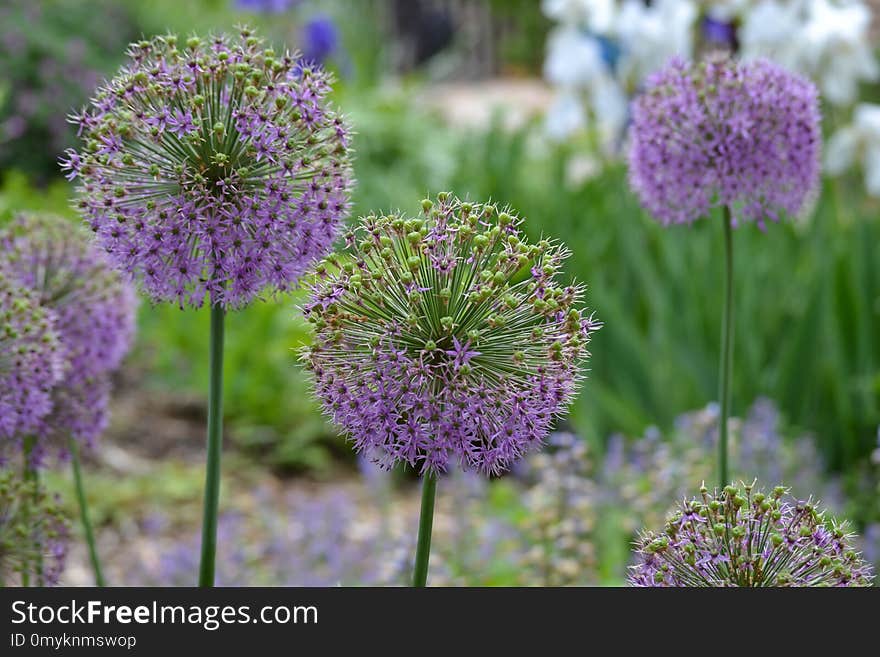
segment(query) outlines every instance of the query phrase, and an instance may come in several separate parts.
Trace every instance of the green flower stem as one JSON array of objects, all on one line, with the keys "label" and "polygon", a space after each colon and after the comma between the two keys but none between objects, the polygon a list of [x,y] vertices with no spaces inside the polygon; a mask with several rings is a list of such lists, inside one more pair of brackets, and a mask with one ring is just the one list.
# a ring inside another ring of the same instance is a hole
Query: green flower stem
[{"label": "green flower stem", "polygon": [[208,408],[206,478],[205,483],[201,557],[199,580],[199,587],[210,587],[214,586],[217,534],[217,520],[219,503],[220,475],[220,467],[222,447],[222,409],[224,329],[225,311],[218,303],[211,306],[210,347],[210,378]]},{"label": "green flower stem", "polygon": [[733,251],[732,218],[729,206],[724,206],[723,211],[725,254],[725,295],[722,319],[721,352],[719,383],[720,416],[719,421],[719,448],[718,456],[720,489],[724,488],[729,483],[728,454],[728,420],[730,412],[730,398],[731,366],[733,339]]},{"label": "green flower stem", "polygon": [[100,587],[106,586],[97,550],[92,524],[90,519],[81,470],[78,445],[74,438],[69,437],[69,446],[76,494],[80,512],[80,516],[86,540],[96,585]]},{"label": "green flower stem", "polygon": [[414,570],[413,581],[413,587],[426,587],[431,544],[432,530],[437,479],[436,474],[429,473],[424,476],[423,481],[419,528]]}]

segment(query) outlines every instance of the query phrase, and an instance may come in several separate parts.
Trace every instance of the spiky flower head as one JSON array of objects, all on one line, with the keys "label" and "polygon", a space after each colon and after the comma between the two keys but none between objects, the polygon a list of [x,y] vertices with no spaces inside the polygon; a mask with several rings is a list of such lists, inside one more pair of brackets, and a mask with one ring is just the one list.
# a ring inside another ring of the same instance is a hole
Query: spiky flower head
[{"label": "spiky flower head", "polygon": [[637,586],[733,587],[787,586],[869,586],[873,577],[871,569],[851,546],[852,537],[844,524],[828,521],[812,501],[797,501],[789,497],[787,488],[778,485],[768,495],[750,485],[726,486],[720,493],[710,494],[704,486],[698,499],[682,502],[669,518],[662,533],[646,532],[637,543],[638,563],[631,569],[630,582]]},{"label": "spiky flower head", "polygon": [[106,410],[110,376],[130,348],[135,328],[136,296],[132,287],[111,265],[107,257],[92,241],[86,231],[57,216],[31,214],[17,216],[9,226],[0,232],[0,241],[9,274],[21,285],[31,290],[41,305],[50,310],[56,319],[59,349],[65,361],[63,376],[52,392],[52,411],[41,419],[34,433],[37,438],[33,455],[36,463],[49,451],[64,453],[69,434],[78,440],[92,442],[106,425]]},{"label": "spiky flower head", "polygon": [[57,584],[65,564],[69,537],[69,524],[62,510],[58,499],[45,493],[34,481],[25,481],[14,469],[4,469],[0,474],[0,583],[9,585],[26,573],[32,584],[51,586]]},{"label": "spiky flower head", "polygon": [[301,63],[293,53],[274,51],[248,29],[243,27],[238,37],[217,36],[179,40],[174,34],[137,42],[129,47],[130,64],[97,92],[91,107],[73,118],[84,143],[81,151],[68,151],[61,167],[81,180],[78,207],[116,265],[140,280],[152,299],[201,306],[207,294],[212,302],[231,309],[244,306],[264,290],[288,291],[307,268],[329,249],[348,210],[351,181],[347,126],[325,101],[331,81],[321,70]]},{"label": "spiky flower head", "polygon": [[577,284],[560,285],[555,278],[569,252],[546,239],[531,245],[520,230],[521,219],[494,204],[464,202],[442,192],[435,201],[423,200],[424,215],[411,219],[401,214],[366,217],[346,236],[351,255],[329,258],[319,265],[310,300],[303,310],[315,329],[314,343],[303,355],[315,378],[316,392],[329,416],[352,440],[357,450],[378,450],[386,464],[404,462],[424,472],[444,472],[451,461],[484,473],[498,473],[545,439],[555,416],[563,412],[575,393],[590,336],[600,325],[579,308],[584,289]]},{"label": "spiky flower head", "polygon": [[794,216],[808,207],[819,182],[821,139],[817,89],[811,82],[767,60],[740,61],[716,54],[696,64],[675,58],[663,69],[649,77],[646,90],[634,101],[629,152],[630,182],[645,208],[663,224],[688,223],[707,215],[713,207],[729,206],[735,219],[763,224],[766,219],[777,220],[782,212]]},{"label": "spiky flower head", "polygon": [[[0,266],[0,447],[5,447],[35,430],[39,422],[51,409],[51,390],[63,376],[64,360],[55,327],[55,318],[51,312],[41,306],[35,293],[17,282],[11,274]],[[7,449],[0,449],[0,462]]]}]

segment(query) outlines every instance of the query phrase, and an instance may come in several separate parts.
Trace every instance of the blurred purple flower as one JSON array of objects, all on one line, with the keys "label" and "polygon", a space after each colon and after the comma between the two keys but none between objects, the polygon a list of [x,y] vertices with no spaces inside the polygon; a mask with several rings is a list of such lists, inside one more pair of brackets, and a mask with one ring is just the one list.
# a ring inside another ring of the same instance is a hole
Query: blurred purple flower
[{"label": "blurred purple flower", "polygon": [[66,456],[68,437],[90,445],[105,428],[111,375],[130,348],[135,328],[136,297],[133,288],[110,265],[106,257],[79,227],[60,217],[48,215],[20,215],[0,233],[0,241],[9,275],[15,277],[17,283],[34,291],[42,305],[56,316],[59,349],[65,361],[63,377],[52,390],[52,411],[40,420],[33,432],[37,440],[34,446],[33,463],[38,466],[46,455]]},{"label": "blurred purple flower", "polygon": [[17,281],[13,274],[0,268],[0,449],[0,465],[4,465],[11,452],[21,447],[22,439],[36,430],[43,418],[52,408],[51,396],[53,387],[63,378],[65,362],[56,327],[57,319],[53,313],[41,305],[37,294]]},{"label": "blurred purple flower", "polygon": [[735,52],[738,46],[736,25],[732,22],[716,19],[706,15],[703,20],[701,26],[703,37],[708,44],[722,47],[727,49],[732,52]]},{"label": "blurred purple flower", "polygon": [[337,51],[339,44],[339,36],[337,27],[329,16],[321,15],[310,19],[302,28],[301,41],[304,61],[318,63],[322,64]]},{"label": "blurred purple flower", "polygon": [[676,58],[648,79],[647,88],[633,103],[633,119],[630,131],[629,172],[631,185],[645,208],[664,225],[693,222],[708,215],[713,207],[728,206],[737,221],[754,221],[762,227],[766,219],[778,220],[781,212],[796,216],[807,206],[819,183],[821,139],[818,91],[813,83],[767,60],[740,61],[715,54],[696,64]]}]

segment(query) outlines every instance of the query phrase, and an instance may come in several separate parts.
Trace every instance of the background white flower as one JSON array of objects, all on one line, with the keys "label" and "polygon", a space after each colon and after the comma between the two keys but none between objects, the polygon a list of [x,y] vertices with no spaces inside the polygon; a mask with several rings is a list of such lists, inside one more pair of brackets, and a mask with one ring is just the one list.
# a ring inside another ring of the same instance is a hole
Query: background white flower
[{"label": "background white flower", "polygon": [[833,3],[829,0],[810,0],[808,10],[808,16],[798,40],[801,45],[804,72],[814,77],[827,100],[836,105],[851,105],[857,98],[860,81],[876,81],[880,72],[869,39],[871,16],[869,8],[860,1]]},{"label": "background white flower", "polygon": [[610,30],[616,15],[616,0],[542,0],[542,10],[545,15],[552,20],[560,22],[579,25],[599,33]]},{"label": "background white flower", "polygon": [[547,56],[544,63],[544,75],[552,84],[567,88],[589,88],[599,78],[610,74],[602,55],[601,45],[594,37],[572,25],[565,25],[554,30],[549,36]]},{"label": "background white flower", "polygon": [[880,197],[880,105],[867,103],[863,103],[856,106],[851,124],[837,131],[827,143],[825,157],[826,172],[832,175],[839,175],[858,162],[864,170],[866,189],[871,196]]},{"label": "background white flower", "polygon": [[742,25],[738,33],[742,55],[749,58],[766,57],[788,68],[795,70],[801,70],[802,48],[800,41],[800,33],[803,28],[803,19],[800,6],[803,2],[787,0],[764,0],[749,7],[742,17]]},{"label": "background white flower", "polygon": [[818,85],[826,101],[837,106],[851,105],[857,99],[859,82],[877,80],[880,73],[869,38],[871,15],[870,8],[861,0],[761,0],[743,12],[740,32],[741,54],[745,57],[766,56],[787,67],[810,76]]},{"label": "background white flower", "polygon": [[661,68],[675,55],[689,57],[693,54],[694,25],[698,14],[696,6],[691,0],[656,0],[649,6],[640,0],[624,0],[616,21],[614,35],[620,44],[621,52],[618,77],[628,92],[634,93],[649,74]]}]

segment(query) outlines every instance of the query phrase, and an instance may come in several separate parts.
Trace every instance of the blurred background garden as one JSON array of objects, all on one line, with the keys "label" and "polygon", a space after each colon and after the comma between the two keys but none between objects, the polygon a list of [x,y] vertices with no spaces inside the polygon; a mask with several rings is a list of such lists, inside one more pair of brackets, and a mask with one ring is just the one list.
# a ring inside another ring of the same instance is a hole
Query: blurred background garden
[{"label": "blurred background garden", "polygon": [[[605,325],[592,339],[589,379],[544,451],[493,481],[453,473],[442,481],[430,584],[622,584],[637,530],[660,525],[670,505],[713,478],[722,274],[722,223],[710,220],[667,230],[645,213],[628,187],[624,161],[628,104],[647,74],[675,53],[691,57],[716,46],[769,56],[810,76],[821,89],[825,148],[822,190],[805,216],[737,230],[732,464],[735,476],[818,497],[831,513],[851,520],[866,559],[880,565],[880,104],[880,7],[844,0],[643,1],[635,0],[4,0],[0,6],[0,223],[22,210],[51,211],[79,222],[57,159],[77,138],[66,117],[86,104],[94,86],[122,65],[127,42],[154,34],[226,31],[247,22],[270,40],[321,61],[337,78],[332,98],[354,127],[355,177],[352,217],[383,210],[418,211],[421,198],[445,189],[475,200],[491,198],[517,209],[531,238],[556,235],[573,250],[567,272],[588,284],[587,303]],[[320,413],[295,351],[310,339],[295,295],[257,302],[229,317],[226,337],[225,443],[217,574],[219,584],[291,585],[400,584],[408,578],[418,510],[412,473],[379,471],[367,457],[357,458]],[[110,427],[95,449],[84,455],[88,493],[108,582],[117,585],[192,585],[198,559],[208,368],[208,309],[193,314],[142,301],[134,349],[116,378]],[[92,582],[85,547],[76,541],[61,583],[78,585]],[[62,470],[47,473],[47,484],[76,516],[72,479]]]}]

